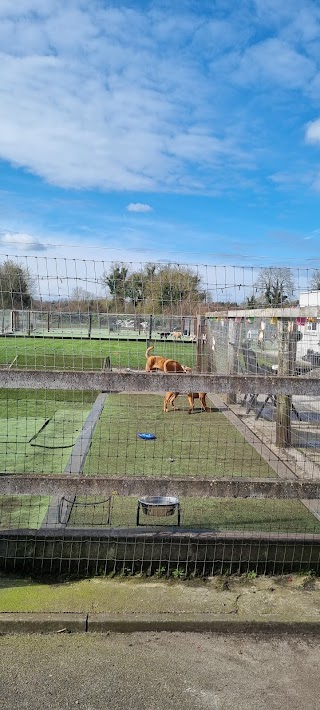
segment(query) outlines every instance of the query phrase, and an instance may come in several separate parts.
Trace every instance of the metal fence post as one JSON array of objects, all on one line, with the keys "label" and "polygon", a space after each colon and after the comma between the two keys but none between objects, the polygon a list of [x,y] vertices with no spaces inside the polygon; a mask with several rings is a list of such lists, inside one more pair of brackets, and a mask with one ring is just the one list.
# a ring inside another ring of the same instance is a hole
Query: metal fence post
[{"label": "metal fence post", "polygon": [[[278,374],[284,376],[289,376],[294,374],[296,346],[296,330],[293,326],[293,322],[287,318],[279,318],[277,323],[278,337]],[[280,394],[277,397],[276,422],[276,445],[281,448],[286,448],[291,446],[291,426],[292,404],[292,395]]]},{"label": "metal fence post", "polygon": [[[238,350],[240,338],[241,328],[241,322],[234,318],[230,318],[228,324],[228,350],[227,354],[228,370],[227,370],[229,375],[233,375],[238,373]],[[235,392],[231,392],[227,394],[227,404],[236,404],[237,399]]]}]

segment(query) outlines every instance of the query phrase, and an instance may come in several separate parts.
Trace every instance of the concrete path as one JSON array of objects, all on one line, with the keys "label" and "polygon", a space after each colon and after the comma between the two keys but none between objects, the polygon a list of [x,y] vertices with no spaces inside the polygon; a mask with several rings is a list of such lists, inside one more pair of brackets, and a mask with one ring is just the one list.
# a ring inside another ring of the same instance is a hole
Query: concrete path
[{"label": "concrete path", "polygon": [[320,687],[319,669],[320,663],[320,645],[317,637],[285,636],[262,636],[176,633],[112,634],[106,635],[96,634],[12,636],[0,637],[0,675],[1,679],[0,710],[70,710],[225,710],[299,710],[319,707]]}]

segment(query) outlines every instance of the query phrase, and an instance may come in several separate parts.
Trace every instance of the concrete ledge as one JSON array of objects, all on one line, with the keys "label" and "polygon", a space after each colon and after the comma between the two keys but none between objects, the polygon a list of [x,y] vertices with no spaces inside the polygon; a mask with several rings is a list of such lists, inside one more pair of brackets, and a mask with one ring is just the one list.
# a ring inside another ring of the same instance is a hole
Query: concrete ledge
[{"label": "concrete ledge", "polygon": [[188,614],[166,613],[160,614],[124,614],[118,615],[104,613],[102,614],[88,614],[87,632],[104,633],[110,633],[159,632],[163,631],[172,632],[189,632],[206,633],[210,632],[251,633],[304,633],[319,634],[320,628],[320,621],[282,621],[277,618],[268,618],[261,620],[239,619],[234,615],[202,613]]},{"label": "concrete ledge", "polygon": [[59,633],[84,632],[87,630],[87,614],[79,613],[0,613],[0,635],[14,633],[48,633],[52,632]]},{"label": "concrete ledge", "polygon": [[320,621],[282,621],[277,618],[268,617],[264,620],[239,619],[232,615],[219,615],[207,613],[191,614],[164,613],[160,614],[114,614],[102,613],[98,614],[52,613],[0,613],[0,635],[21,634],[76,633],[117,633],[162,632],[231,633],[302,634],[318,635],[320,631]]}]

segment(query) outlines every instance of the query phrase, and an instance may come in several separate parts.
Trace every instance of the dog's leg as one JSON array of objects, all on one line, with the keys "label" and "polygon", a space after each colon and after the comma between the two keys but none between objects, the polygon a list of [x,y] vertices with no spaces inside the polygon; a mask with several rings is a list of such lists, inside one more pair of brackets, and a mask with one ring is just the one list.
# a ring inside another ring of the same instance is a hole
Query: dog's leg
[{"label": "dog's leg", "polygon": [[180,408],[176,408],[174,403],[179,393],[172,393],[169,401],[170,401],[171,406],[174,411],[176,411]]},{"label": "dog's leg", "polygon": [[200,398],[201,408],[206,412],[208,412],[209,411],[207,406],[206,403],[206,394],[204,393],[200,393],[199,400]]},{"label": "dog's leg", "polygon": [[168,411],[167,404],[168,406],[168,394],[167,392],[164,398],[164,406],[163,408],[165,413],[169,412]]},{"label": "dog's leg", "polygon": [[164,398],[164,412],[168,413],[168,404],[170,403],[171,406],[174,411],[175,409],[174,405],[173,403],[177,395],[173,392],[167,392]]},{"label": "dog's leg", "polygon": [[187,395],[189,404],[189,408],[188,413],[191,414],[194,408],[194,397],[192,393],[191,393]]}]

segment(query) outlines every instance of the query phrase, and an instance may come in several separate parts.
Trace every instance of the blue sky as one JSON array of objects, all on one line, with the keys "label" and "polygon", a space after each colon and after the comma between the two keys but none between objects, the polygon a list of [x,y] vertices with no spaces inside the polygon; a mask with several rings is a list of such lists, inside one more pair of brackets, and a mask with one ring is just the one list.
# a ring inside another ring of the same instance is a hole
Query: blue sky
[{"label": "blue sky", "polygon": [[110,1],[104,0],[0,0],[1,75],[0,80],[0,250],[3,254],[131,261],[167,260],[188,263],[265,266],[270,265],[319,267],[320,214],[320,2],[309,0],[200,0]]}]

